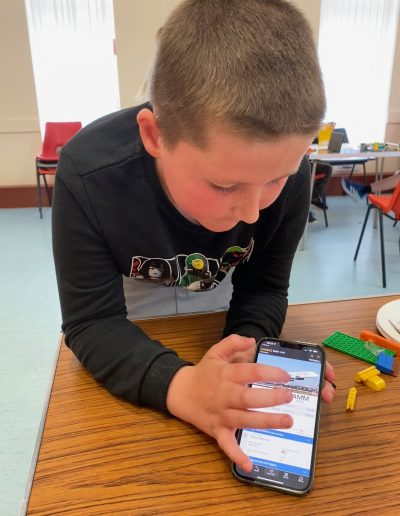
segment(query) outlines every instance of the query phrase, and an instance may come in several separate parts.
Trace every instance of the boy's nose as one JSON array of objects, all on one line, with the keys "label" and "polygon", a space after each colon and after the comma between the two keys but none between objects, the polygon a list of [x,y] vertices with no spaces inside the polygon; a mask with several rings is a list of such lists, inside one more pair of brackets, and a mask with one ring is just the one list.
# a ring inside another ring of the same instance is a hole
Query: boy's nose
[{"label": "boy's nose", "polygon": [[254,196],[247,198],[242,199],[241,203],[235,206],[234,213],[235,217],[240,220],[248,224],[254,223],[258,220],[259,216],[260,206],[260,202],[259,195],[254,195]]}]

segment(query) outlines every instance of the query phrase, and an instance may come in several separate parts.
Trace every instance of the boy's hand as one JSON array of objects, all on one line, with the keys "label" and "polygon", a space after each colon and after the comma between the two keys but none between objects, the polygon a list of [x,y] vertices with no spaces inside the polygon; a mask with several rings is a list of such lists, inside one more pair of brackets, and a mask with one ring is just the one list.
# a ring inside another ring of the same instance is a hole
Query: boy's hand
[{"label": "boy's hand", "polygon": [[[334,383],[335,375],[333,367],[329,362],[326,362],[325,367],[325,384],[322,393],[322,397],[325,402],[329,403],[334,399],[335,391],[336,387]],[[245,351],[236,352],[232,358],[231,362],[239,363],[240,362],[252,362],[254,358],[256,348],[256,344],[254,340],[254,346],[251,346]]]},{"label": "boy's hand", "polygon": [[335,392],[336,387],[334,383],[335,375],[333,367],[329,362],[326,362],[325,367],[325,384],[322,393],[322,397],[325,402],[330,403],[333,399]]},{"label": "boy's hand", "polygon": [[232,461],[245,471],[251,471],[252,463],[237,444],[235,433],[237,428],[290,428],[293,423],[291,416],[284,414],[277,414],[254,411],[248,409],[280,405],[290,402],[293,394],[288,390],[283,388],[267,389],[253,389],[247,386],[251,383],[267,381],[285,383],[290,380],[289,375],[281,369],[274,367],[252,363],[234,363],[235,358],[242,353],[254,352],[254,339],[231,334],[212,347],[197,365],[184,367],[179,370],[173,379],[168,390],[167,401],[168,410],[177,417],[192,424],[215,439],[220,447]]},{"label": "boy's hand", "polygon": [[[168,390],[167,403],[168,410],[175,416],[192,424],[217,440],[220,447],[232,461],[245,471],[252,471],[252,462],[242,451],[236,442],[235,433],[237,428],[290,428],[293,423],[291,416],[284,414],[277,414],[253,411],[248,409],[285,404],[291,401],[293,395],[286,389],[278,388],[270,390],[249,388],[248,384],[261,381],[268,381],[284,383],[290,380],[289,375],[280,368],[250,363],[254,355],[255,339],[231,335],[211,348],[196,366],[188,366],[179,370],[173,379]],[[324,401],[331,402],[335,392],[331,382],[335,379],[333,368],[327,361],[325,371],[325,384],[322,394]]]},{"label": "boy's hand", "polygon": [[[322,391],[322,397],[325,402],[329,403],[333,400],[335,393],[336,387],[334,383],[335,375],[333,367],[329,362],[326,362],[325,367],[325,383],[324,387]],[[232,358],[232,362],[251,362],[254,358],[255,351],[256,347],[254,341],[254,346],[252,346],[247,350],[243,352],[237,352]]]}]

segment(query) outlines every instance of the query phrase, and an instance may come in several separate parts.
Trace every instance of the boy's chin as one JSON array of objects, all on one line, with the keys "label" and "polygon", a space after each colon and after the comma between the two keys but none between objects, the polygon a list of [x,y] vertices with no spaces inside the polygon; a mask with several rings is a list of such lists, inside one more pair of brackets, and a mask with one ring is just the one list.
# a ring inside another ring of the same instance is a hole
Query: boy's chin
[{"label": "boy's chin", "polygon": [[199,223],[206,229],[213,232],[224,232],[229,231],[235,227],[238,223],[240,221],[205,221]]}]

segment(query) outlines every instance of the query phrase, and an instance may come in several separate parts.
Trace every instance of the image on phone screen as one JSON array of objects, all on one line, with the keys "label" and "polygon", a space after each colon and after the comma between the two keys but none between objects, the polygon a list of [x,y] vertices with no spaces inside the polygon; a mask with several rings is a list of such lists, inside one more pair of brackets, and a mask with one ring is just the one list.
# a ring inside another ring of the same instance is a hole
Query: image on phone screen
[{"label": "image on phone screen", "polygon": [[252,388],[270,389],[278,386],[291,389],[294,399],[288,404],[254,410],[272,413],[290,414],[294,422],[290,429],[243,429],[238,432],[238,441],[240,446],[253,462],[253,469],[249,474],[236,466],[232,469],[236,477],[242,480],[298,494],[306,494],[311,488],[312,484],[317,442],[320,404],[324,365],[324,351],[318,345],[287,342],[273,339],[265,339],[258,343],[256,362],[281,368],[289,373],[291,380],[286,384],[268,383],[256,383],[251,385]]}]

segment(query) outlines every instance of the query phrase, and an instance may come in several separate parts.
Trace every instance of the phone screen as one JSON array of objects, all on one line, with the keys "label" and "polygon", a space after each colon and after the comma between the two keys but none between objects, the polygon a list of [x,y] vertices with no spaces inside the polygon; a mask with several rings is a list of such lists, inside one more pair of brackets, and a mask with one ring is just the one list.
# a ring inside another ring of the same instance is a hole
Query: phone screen
[{"label": "phone screen", "polygon": [[260,409],[252,409],[273,413],[286,413],[292,416],[294,423],[290,429],[243,429],[238,432],[238,441],[243,451],[249,456],[253,463],[253,469],[249,474],[236,466],[233,468],[235,476],[242,480],[299,494],[307,493],[311,489],[313,477],[318,431],[320,399],[324,367],[324,352],[322,348],[312,344],[282,341],[273,339],[264,339],[258,343],[256,358],[257,363],[280,367],[289,373],[291,379],[287,384],[266,383],[252,384],[251,387],[269,389],[277,386],[290,388],[293,394],[293,400],[288,404]]}]

